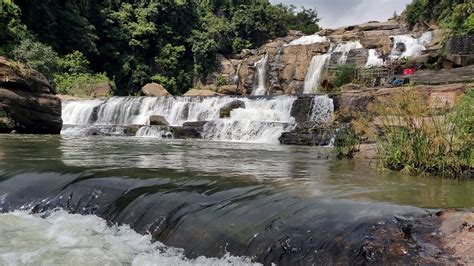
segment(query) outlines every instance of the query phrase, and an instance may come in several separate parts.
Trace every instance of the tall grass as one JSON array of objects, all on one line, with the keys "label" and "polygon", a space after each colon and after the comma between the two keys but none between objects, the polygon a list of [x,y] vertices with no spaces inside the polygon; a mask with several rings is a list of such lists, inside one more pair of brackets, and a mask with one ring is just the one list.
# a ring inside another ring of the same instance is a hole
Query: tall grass
[{"label": "tall grass", "polygon": [[418,175],[426,173],[456,178],[464,177],[471,174],[471,170],[474,166],[474,155],[472,151],[474,144],[474,90],[470,89],[454,107],[447,105],[441,107],[437,103],[437,108],[429,107],[426,97],[412,91],[408,89],[392,96],[379,100],[370,107],[370,113],[375,117],[369,118],[360,118],[355,124],[356,130],[359,134],[363,131],[371,136],[377,143],[380,162],[383,167]]}]

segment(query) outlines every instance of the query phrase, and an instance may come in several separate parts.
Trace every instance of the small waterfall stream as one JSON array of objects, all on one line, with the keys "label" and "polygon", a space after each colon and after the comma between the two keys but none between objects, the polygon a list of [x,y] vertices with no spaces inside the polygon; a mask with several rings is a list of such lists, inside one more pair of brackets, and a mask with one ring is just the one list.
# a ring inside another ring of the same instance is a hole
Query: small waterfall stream
[{"label": "small waterfall stream", "polygon": [[268,54],[265,54],[262,58],[262,59],[256,62],[255,66],[257,70],[257,86],[252,93],[252,95],[257,95],[255,96],[261,95],[265,95],[266,93],[265,82],[266,84],[266,75],[268,58]]},{"label": "small waterfall stream", "polygon": [[311,62],[306,75],[304,85],[304,89],[303,93],[306,94],[314,94],[318,92],[319,81],[323,70],[329,60],[331,56],[331,52],[327,54],[317,55],[312,58]]}]

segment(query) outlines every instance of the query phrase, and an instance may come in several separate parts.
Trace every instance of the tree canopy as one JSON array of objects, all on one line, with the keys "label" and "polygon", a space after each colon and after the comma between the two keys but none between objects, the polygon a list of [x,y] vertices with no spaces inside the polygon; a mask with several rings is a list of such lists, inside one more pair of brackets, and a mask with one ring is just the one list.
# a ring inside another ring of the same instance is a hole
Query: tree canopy
[{"label": "tree canopy", "polygon": [[316,11],[304,8],[298,11],[294,6],[272,5],[266,0],[68,0],[0,0],[0,42],[0,53],[29,64],[43,71],[51,81],[55,82],[55,76],[65,80],[64,74],[105,73],[109,79],[115,82],[118,94],[134,93],[147,82],[156,81],[164,85],[171,93],[180,94],[188,90],[194,81],[198,80],[214,70],[217,53],[227,55],[238,52],[245,48],[253,48],[264,43],[269,39],[286,35],[289,29],[300,30],[307,34],[311,34],[319,30],[318,24],[319,18]]}]

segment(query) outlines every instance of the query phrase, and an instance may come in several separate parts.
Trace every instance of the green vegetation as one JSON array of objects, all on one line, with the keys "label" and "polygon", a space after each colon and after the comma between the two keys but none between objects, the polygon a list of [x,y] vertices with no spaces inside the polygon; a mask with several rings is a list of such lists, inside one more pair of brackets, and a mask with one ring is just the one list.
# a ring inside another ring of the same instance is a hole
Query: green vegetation
[{"label": "green vegetation", "polygon": [[339,67],[338,65],[336,72],[335,72],[333,81],[336,88],[339,88],[344,85],[353,82],[357,77],[357,66],[355,65],[340,65]]},{"label": "green vegetation", "polygon": [[369,122],[367,117],[360,118],[355,124],[357,133],[367,132],[377,142],[381,165],[385,168],[406,172],[412,174],[422,174],[427,173],[456,178],[465,177],[474,166],[474,155],[472,150],[474,146],[474,90],[470,89],[454,108],[443,106],[441,101],[436,108],[430,108],[423,97],[409,90],[403,91],[391,97],[379,101],[371,107],[372,122],[377,121],[375,126]]},{"label": "green vegetation", "polygon": [[352,125],[349,125],[340,129],[336,134],[334,142],[334,146],[336,154],[338,159],[347,158],[352,158],[359,149],[360,142],[358,137]]},{"label": "green vegetation", "polygon": [[474,34],[474,2],[471,0],[414,0],[411,4],[407,6],[406,13],[408,26],[412,28],[419,22],[426,24],[433,22],[440,24],[443,28],[448,29],[455,35]]},{"label": "green vegetation", "polygon": [[[302,9],[298,11],[292,6],[272,5],[266,0],[208,0],[204,1],[186,0],[160,1],[139,0],[121,1],[98,0],[70,1],[53,0],[49,1],[35,0],[0,0],[0,54],[25,63],[43,72],[52,82],[62,86],[61,91],[72,86],[64,86],[64,82],[80,81],[86,75],[95,75],[92,73],[103,73],[117,85],[116,93],[124,95],[135,93],[145,84],[151,81],[159,82],[173,94],[180,94],[192,87],[193,82],[204,78],[216,68],[216,54],[228,55],[239,52],[245,48],[254,48],[272,38],[286,35],[289,30],[300,30],[306,33],[313,33],[318,30],[318,15],[314,10]],[[75,61],[75,69],[64,64],[64,60]],[[91,80],[102,80],[103,74],[99,75]]]}]

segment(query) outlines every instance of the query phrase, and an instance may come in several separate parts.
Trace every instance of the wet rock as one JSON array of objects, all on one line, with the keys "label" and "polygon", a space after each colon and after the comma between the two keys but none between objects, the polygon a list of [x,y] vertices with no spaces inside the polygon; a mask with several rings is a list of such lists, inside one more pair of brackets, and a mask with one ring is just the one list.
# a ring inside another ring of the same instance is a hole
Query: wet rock
[{"label": "wet rock", "polygon": [[190,127],[189,125],[186,127],[181,127],[173,126],[169,127],[169,131],[175,139],[192,139],[201,138],[201,134],[200,133],[196,127]]},{"label": "wet rock", "polygon": [[141,89],[142,93],[146,96],[160,97],[165,96],[171,96],[171,94],[161,85],[157,83],[150,83],[148,84],[147,84]]},{"label": "wet rock", "polygon": [[0,59],[0,133],[8,133],[15,131],[19,133],[38,134],[59,134],[62,128],[61,109],[61,100],[55,96],[54,90],[45,77],[40,73],[23,65],[6,59],[2,57]]},{"label": "wet rock", "polygon": [[165,126],[169,125],[169,123],[166,119],[165,117],[158,115],[151,115],[149,121],[151,126],[152,125]]},{"label": "wet rock", "polygon": [[138,131],[142,126],[143,128],[143,125],[128,125],[124,130],[124,134],[127,136],[135,136]]},{"label": "wet rock", "polygon": [[195,131],[199,133],[200,134],[203,132],[205,124],[209,122],[207,121],[196,121],[192,122],[185,122],[183,125],[183,130],[191,131]]},{"label": "wet rock", "polygon": [[220,109],[219,114],[220,114],[220,118],[226,118],[230,117],[232,110],[240,108],[245,108],[245,104],[243,101],[237,100],[233,100],[235,101],[230,102]]},{"label": "wet rock", "polygon": [[301,123],[306,122],[311,111],[313,101],[313,97],[311,96],[299,96],[294,102],[292,106],[291,112],[291,116],[294,117],[296,122],[300,124]]},{"label": "wet rock", "polygon": [[331,139],[333,135],[333,130],[328,127],[324,127],[319,125],[316,125],[310,122],[306,122],[299,125],[292,131],[283,133],[279,140],[281,144],[288,145],[314,146],[325,146],[330,144]]}]

